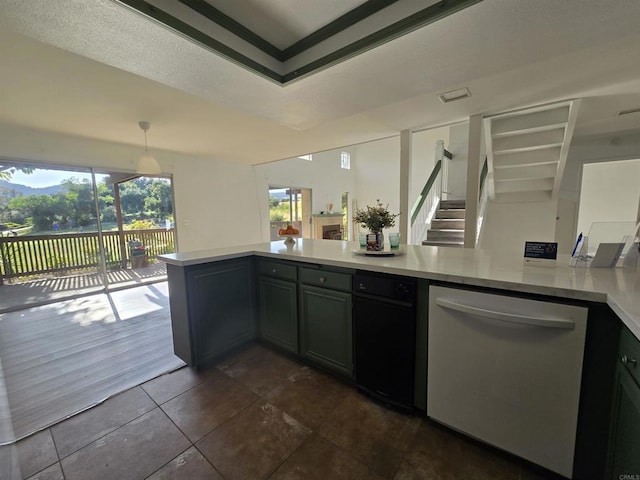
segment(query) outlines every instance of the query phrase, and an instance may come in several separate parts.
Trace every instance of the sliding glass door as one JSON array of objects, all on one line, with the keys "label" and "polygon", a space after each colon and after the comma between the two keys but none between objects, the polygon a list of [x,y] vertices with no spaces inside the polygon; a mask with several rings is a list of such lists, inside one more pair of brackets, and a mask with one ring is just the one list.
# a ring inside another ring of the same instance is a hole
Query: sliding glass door
[{"label": "sliding glass door", "polygon": [[1,295],[0,310],[102,290],[111,286],[120,286],[158,280],[166,277],[165,265],[157,261],[157,255],[175,251],[175,233],[173,225],[173,199],[171,178],[143,177],[129,174],[13,162],[0,161],[0,287],[11,295]]},{"label": "sliding glass door", "polygon": [[311,238],[311,189],[291,187],[275,187],[271,186],[269,189],[270,223],[270,241],[279,240],[278,232],[281,228],[285,228],[290,225],[299,230],[302,238]]},{"label": "sliding glass door", "polygon": [[10,301],[18,303],[40,301],[50,297],[63,297],[77,292],[104,288],[104,282],[99,270],[101,249],[98,232],[99,224],[93,184],[93,175],[89,170],[46,167],[21,163],[1,162],[0,167],[0,271],[3,285],[27,284],[32,288],[20,295],[13,295]]}]

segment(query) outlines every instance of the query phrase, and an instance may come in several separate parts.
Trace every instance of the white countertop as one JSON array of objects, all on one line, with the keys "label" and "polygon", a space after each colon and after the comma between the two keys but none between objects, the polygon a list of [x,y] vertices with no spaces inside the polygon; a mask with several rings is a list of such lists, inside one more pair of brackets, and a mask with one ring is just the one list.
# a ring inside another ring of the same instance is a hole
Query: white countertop
[{"label": "white countertop", "polygon": [[568,268],[569,256],[559,258],[556,267],[525,266],[522,256],[484,250],[426,246],[401,246],[401,255],[392,257],[373,257],[356,255],[352,251],[360,249],[357,242],[326,240],[298,239],[297,244],[287,249],[283,241],[164,255],[158,257],[167,263],[179,266],[187,266],[253,255],[367,270],[456,283],[552,296],[563,298],[607,303],[629,329],[640,339],[640,271],[618,268],[604,269]]}]

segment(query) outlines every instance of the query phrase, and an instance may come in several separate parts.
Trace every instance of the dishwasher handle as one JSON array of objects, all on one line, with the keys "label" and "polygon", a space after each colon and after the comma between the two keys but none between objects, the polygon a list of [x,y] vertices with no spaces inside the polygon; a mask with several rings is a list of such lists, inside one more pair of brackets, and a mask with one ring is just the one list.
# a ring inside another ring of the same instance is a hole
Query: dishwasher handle
[{"label": "dishwasher handle", "polygon": [[565,329],[573,329],[575,325],[574,321],[570,319],[545,318],[494,311],[482,308],[459,303],[441,298],[436,298],[435,303],[444,308],[460,312],[510,323],[550,328]]}]

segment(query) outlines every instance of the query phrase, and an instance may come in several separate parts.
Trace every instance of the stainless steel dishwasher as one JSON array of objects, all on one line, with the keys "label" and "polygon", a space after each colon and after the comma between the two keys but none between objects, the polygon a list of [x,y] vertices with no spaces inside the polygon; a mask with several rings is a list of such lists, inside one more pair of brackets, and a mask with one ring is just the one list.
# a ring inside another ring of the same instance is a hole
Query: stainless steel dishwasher
[{"label": "stainless steel dishwasher", "polygon": [[587,317],[588,310],[583,307],[431,285],[429,289],[427,415],[438,422],[568,477],[572,478]]}]

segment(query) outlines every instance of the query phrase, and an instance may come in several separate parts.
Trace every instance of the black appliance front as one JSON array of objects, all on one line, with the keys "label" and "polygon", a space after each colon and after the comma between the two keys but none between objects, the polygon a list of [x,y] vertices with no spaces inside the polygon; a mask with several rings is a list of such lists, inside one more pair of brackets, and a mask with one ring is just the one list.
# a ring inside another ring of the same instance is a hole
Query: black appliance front
[{"label": "black appliance front", "polygon": [[356,274],[354,285],[354,325],[355,377],[358,388],[393,407],[409,410],[413,409],[414,385],[416,311],[415,306],[416,283],[414,279],[388,275]]}]

